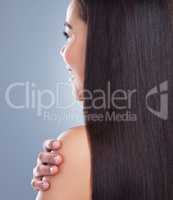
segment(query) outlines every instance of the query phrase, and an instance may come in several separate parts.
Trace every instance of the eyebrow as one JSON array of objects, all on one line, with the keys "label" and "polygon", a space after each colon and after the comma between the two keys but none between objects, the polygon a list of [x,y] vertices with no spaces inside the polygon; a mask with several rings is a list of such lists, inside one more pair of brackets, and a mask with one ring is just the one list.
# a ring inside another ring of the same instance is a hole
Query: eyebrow
[{"label": "eyebrow", "polygon": [[65,22],[64,25],[65,26],[69,28],[70,29],[72,29],[72,26],[67,22]]}]

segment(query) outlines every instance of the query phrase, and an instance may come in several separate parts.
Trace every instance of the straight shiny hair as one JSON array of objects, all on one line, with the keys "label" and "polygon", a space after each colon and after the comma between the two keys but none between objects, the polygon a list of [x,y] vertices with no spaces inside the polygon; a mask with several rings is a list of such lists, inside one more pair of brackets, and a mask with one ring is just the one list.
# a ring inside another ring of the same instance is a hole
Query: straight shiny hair
[{"label": "straight shiny hair", "polygon": [[[84,92],[84,109],[87,132],[91,153],[91,174],[92,200],[173,200],[173,79],[173,34],[171,1],[165,0],[77,0],[79,7],[81,19],[87,24],[88,29],[84,89],[92,93],[92,98],[89,98],[88,92]],[[121,100],[117,106],[113,105],[108,95],[107,89],[108,83],[111,85],[110,94],[118,90],[129,91],[136,90],[131,99],[131,107],[123,105],[127,105]],[[165,109],[168,105],[168,114],[167,118],[158,116],[146,108],[146,96],[153,87],[153,94],[149,100],[149,105],[155,110],[159,110],[161,104]],[[135,114],[137,118],[134,120],[106,120],[105,116],[113,114],[120,115],[126,112],[127,111]],[[104,91],[105,99],[103,104],[103,99],[97,89]],[[100,120],[99,116],[103,117],[105,120]],[[168,102],[166,102],[166,97],[168,97]],[[163,97],[164,101],[160,101]]]}]

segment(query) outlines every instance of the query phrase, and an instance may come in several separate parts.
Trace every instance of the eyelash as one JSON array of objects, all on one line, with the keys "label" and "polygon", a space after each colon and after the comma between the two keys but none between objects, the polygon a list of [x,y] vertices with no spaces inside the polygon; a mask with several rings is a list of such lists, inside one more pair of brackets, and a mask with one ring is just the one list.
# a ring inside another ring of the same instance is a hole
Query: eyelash
[{"label": "eyelash", "polygon": [[63,34],[67,40],[70,36],[68,34],[68,32],[67,34],[64,30]]}]

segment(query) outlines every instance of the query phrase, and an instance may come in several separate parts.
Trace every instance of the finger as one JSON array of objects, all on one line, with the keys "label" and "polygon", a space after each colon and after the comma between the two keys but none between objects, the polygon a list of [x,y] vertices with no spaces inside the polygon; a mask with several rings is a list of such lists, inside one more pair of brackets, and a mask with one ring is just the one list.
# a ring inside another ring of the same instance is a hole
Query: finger
[{"label": "finger", "polygon": [[50,184],[51,177],[49,176],[43,176],[42,179],[42,181],[48,182]]},{"label": "finger", "polygon": [[39,191],[45,191],[49,189],[50,188],[50,184],[47,180],[47,179],[42,180],[42,181],[39,179],[32,179],[31,183],[31,187],[32,186],[34,190]]},{"label": "finger", "polygon": [[56,153],[42,152],[40,153],[39,153],[37,162],[42,164],[57,165],[59,165],[62,161],[62,156],[59,152],[58,154]]},{"label": "finger", "polygon": [[43,145],[43,149],[48,152],[49,152],[53,150],[57,150],[61,147],[62,143],[61,140],[55,140],[49,139],[45,141]]},{"label": "finger", "polygon": [[41,164],[42,165],[37,165],[33,170],[33,175],[36,179],[37,178],[44,176],[50,176],[54,175],[58,172],[59,168],[56,166],[43,165]]}]

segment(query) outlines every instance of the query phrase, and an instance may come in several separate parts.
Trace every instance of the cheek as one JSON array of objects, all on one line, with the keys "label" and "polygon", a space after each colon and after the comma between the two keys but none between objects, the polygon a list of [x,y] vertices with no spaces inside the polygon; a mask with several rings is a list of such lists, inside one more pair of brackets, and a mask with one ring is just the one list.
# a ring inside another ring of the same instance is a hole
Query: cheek
[{"label": "cheek", "polygon": [[64,61],[66,64],[71,66],[73,62],[73,58],[72,54],[71,45],[67,46],[64,47],[63,57]]},{"label": "cheek", "polygon": [[85,55],[84,48],[80,45],[82,44],[73,43],[75,44],[70,44],[67,46],[65,48],[63,58],[64,56],[64,60],[66,64],[71,66],[71,67],[75,74],[82,78],[81,76],[83,76],[84,66],[84,60],[85,56],[83,55]]}]

